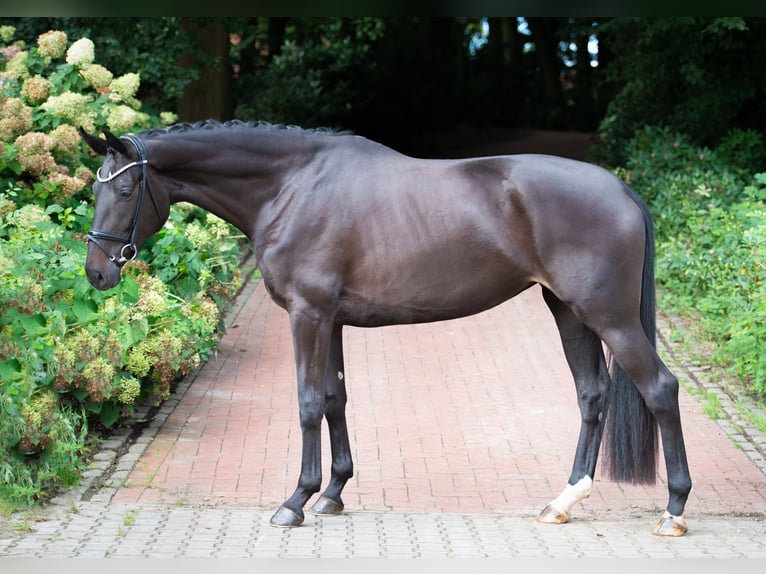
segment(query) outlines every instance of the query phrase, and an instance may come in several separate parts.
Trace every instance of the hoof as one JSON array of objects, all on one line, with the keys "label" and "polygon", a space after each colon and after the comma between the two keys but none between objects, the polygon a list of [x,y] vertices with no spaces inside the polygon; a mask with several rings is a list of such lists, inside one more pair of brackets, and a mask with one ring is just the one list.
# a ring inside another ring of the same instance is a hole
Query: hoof
[{"label": "hoof", "polygon": [[653,534],[660,536],[680,537],[686,534],[688,530],[686,523],[683,517],[675,517],[666,512],[657,523],[653,530]]},{"label": "hoof", "polygon": [[275,527],[288,528],[300,526],[304,520],[304,515],[296,513],[292,510],[282,505],[275,513],[270,520],[270,524]]},{"label": "hoof", "polygon": [[561,512],[555,509],[549,504],[542,510],[537,519],[538,522],[549,524],[563,524],[569,522],[571,518],[568,512]]},{"label": "hoof", "polygon": [[311,512],[317,515],[339,515],[343,510],[345,505],[322,495],[314,504],[311,508]]}]

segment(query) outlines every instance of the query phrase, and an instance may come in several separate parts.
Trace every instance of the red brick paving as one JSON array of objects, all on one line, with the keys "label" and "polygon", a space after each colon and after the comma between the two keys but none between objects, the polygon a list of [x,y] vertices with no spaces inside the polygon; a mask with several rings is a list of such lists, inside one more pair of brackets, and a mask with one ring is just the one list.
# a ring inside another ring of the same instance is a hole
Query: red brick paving
[{"label": "red brick paving", "polygon": [[[473,317],[436,324],[365,329],[345,328],[346,379],[349,393],[348,420],[356,472],[343,493],[347,510],[536,513],[562,489],[567,480],[580,423],[571,375],[565,363],[552,318],[536,287],[496,308]],[[272,303],[259,283],[222,341],[220,351],[203,369],[139,461],[114,501],[149,503],[249,504],[276,508],[295,488],[300,465],[300,436],[292,346],[286,313]],[[694,488],[686,514],[766,512],[766,487],[764,476],[682,388],[681,407]],[[667,502],[663,467],[656,487],[618,485],[597,475],[592,496],[574,511],[579,514],[614,512],[659,512]],[[329,473],[329,441],[324,436],[325,484]]]}]

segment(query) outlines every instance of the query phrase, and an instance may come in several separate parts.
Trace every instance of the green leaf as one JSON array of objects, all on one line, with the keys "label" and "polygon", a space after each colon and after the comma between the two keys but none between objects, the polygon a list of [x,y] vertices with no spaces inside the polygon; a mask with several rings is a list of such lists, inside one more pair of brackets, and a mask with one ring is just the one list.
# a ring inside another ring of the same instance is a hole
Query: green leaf
[{"label": "green leaf", "polygon": [[130,345],[134,345],[144,341],[147,337],[149,330],[149,326],[147,318],[142,316],[131,322],[129,326],[128,336],[131,341]]},{"label": "green leaf", "polygon": [[22,375],[22,364],[16,359],[9,359],[7,360],[0,361],[0,379],[4,382],[9,382],[20,379]]},{"label": "green leaf", "polygon": [[137,281],[132,277],[127,275],[122,278],[121,286],[124,300],[124,303],[130,305],[136,303],[139,298],[139,287]]},{"label": "green leaf", "polygon": [[9,158],[5,163],[5,168],[10,169],[16,176],[21,175],[22,169],[20,163],[14,157],[13,159]]},{"label": "green leaf", "polygon": [[108,428],[112,426],[118,419],[121,411],[120,405],[110,402],[108,403],[103,403],[99,417],[101,424]]},{"label": "green leaf", "polygon": [[73,311],[79,322],[84,325],[94,321],[98,319],[99,315],[97,312],[98,308],[95,302],[89,299],[75,298],[73,305]]},{"label": "green leaf", "polygon": [[34,337],[46,333],[46,321],[44,316],[38,313],[38,314],[29,315],[21,314],[19,317],[19,321],[26,332],[29,336]]},{"label": "green leaf", "polygon": [[[87,411],[94,414],[101,414],[103,407],[103,403],[99,403],[91,401],[85,403]],[[78,397],[78,400],[82,401],[88,395],[87,391],[83,391],[84,393],[83,397],[81,398]]]}]

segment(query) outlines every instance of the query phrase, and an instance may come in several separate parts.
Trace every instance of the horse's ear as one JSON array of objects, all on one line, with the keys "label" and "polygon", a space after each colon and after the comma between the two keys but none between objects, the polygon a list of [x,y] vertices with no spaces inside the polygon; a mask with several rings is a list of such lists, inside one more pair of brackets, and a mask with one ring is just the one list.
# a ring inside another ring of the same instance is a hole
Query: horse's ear
[{"label": "horse's ear", "polygon": [[80,126],[79,131],[81,136],[93,151],[100,155],[106,155],[109,148],[109,146],[107,142],[94,135],[89,134]]},{"label": "horse's ear", "polygon": [[109,131],[107,130],[103,130],[107,142],[110,148],[125,156],[129,155],[128,149],[123,141]]}]

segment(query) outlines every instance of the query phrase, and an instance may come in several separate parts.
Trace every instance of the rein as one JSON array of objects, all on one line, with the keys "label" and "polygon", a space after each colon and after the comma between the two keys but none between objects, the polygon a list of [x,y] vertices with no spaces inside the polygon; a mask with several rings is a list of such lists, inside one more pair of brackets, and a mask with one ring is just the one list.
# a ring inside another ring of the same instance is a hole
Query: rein
[{"label": "rein", "polygon": [[[98,181],[102,183],[110,182],[130,168],[140,166],[142,170],[139,188],[139,194],[135,212],[132,220],[130,229],[127,235],[104,231],[91,228],[86,236],[107,255],[109,261],[120,267],[137,257],[138,251],[135,242],[136,233],[139,223],[143,205],[145,190],[149,191],[150,197],[157,213],[160,213],[156,199],[147,182],[148,164],[146,149],[142,141],[137,137],[129,135],[123,137],[133,144],[139,155],[139,160],[135,161],[124,166],[115,173],[109,173],[107,177],[102,177],[100,167],[96,175]],[[111,253],[101,240],[106,240],[120,242],[124,244],[120,251],[118,256]]]}]

